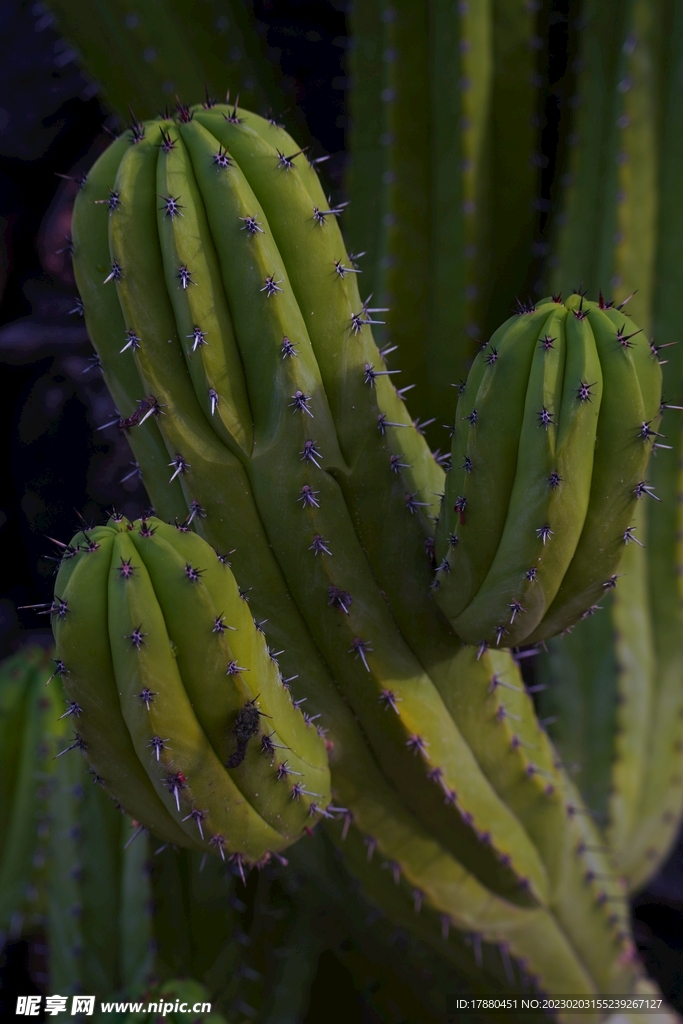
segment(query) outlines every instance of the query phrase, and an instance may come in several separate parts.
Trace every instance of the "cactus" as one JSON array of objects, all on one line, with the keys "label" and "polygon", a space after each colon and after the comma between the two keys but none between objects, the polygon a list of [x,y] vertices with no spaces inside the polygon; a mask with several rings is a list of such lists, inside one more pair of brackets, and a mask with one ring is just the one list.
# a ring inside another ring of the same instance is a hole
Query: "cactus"
[{"label": "cactus", "polygon": [[[556,233],[554,288],[581,277],[590,288],[602,280],[622,302],[631,296],[640,324],[654,331],[653,350],[661,354],[664,382],[660,447],[649,471],[650,494],[657,499],[640,508],[637,534],[646,548],[625,552],[619,585],[601,615],[604,623],[581,623],[568,641],[552,641],[550,665],[542,661],[542,685],[550,686],[544,708],[554,711],[579,697],[566,674],[568,665],[595,679],[593,690],[584,704],[585,721],[595,740],[592,768],[572,748],[569,721],[556,723],[556,737],[564,759],[582,762],[581,785],[589,805],[601,813],[618,867],[632,890],[641,887],[663,861],[675,839],[683,811],[682,732],[680,685],[682,663],[678,534],[680,527],[679,479],[680,413],[675,404],[680,396],[680,357],[670,345],[677,340],[676,296],[680,274],[677,184],[682,166],[677,145],[682,21],[679,4],[666,9],[660,19],[648,3],[618,4],[619,34],[604,31],[602,18],[611,18],[609,5],[585,4],[577,123],[572,126],[569,168],[563,214]],[[608,704],[618,696],[618,708]]]},{"label": "cactus", "polygon": [[51,0],[48,6],[56,16],[58,29],[77,49],[81,60],[108,105],[126,119],[131,108],[151,116],[178,95],[224,94],[228,87],[254,105],[267,107],[274,102],[279,92],[273,67],[264,57],[249,5],[218,0],[210,0],[198,6],[182,0],[146,0],[129,10],[110,0],[100,0],[93,4]]},{"label": "cactus", "polygon": [[[225,930],[234,914],[198,933],[195,903],[236,898],[209,852],[230,856],[233,875],[298,838],[320,818],[344,817],[324,826],[381,913],[424,939],[445,977],[503,992],[519,982],[554,991],[641,991],[617,869],[633,888],[645,879],[670,845],[682,809],[679,580],[676,575],[679,427],[660,395],[659,349],[677,329],[677,170],[677,96],[680,5],[585,3],[578,93],[587,100],[574,117],[553,291],[579,286],[579,295],[524,304],[469,364],[478,337],[487,335],[524,284],[535,219],[536,4],[510,0],[417,9],[401,0],[390,9],[373,1],[353,7],[350,235],[365,257],[349,256],[336,225],[345,205],[328,201],[303,151],[280,127],[237,106],[207,103],[130,127],[98,161],[78,197],[74,221],[74,263],[89,330],[157,514],[78,534],[66,550],[51,610],[59,647],[57,671],[83,717],[68,748],[86,749],[97,776],[165,843],[154,866],[158,967],[164,977],[238,975],[220,1005],[250,1017],[282,1013],[265,995],[271,934],[254,907],[248,965]],[[92,30],[111,16],[108,39],[119,45],[122,15],[102,0],[76,25],[71,9],[63,14],[113,96],[135,87],[144,110],[170,56],[180,74],[212,63],[214,2],[189,20],[179,0],[164,0],[165,25],[155,38],[161,58],[114,76]],[[58,759],[54,807],[63,819],[112,814],[83,805],[68,781],[80,760]],[[505,651],[567,633],[539,663],[541,683],[526,692],[515,655]],[[278,976],[284,1001],[304,1004],[312,970],[289,958]],[[317,898],[297,901],[291,885],[288,933],[312,940]],[[429,451],[437,419],[453,423],[453,381],[462,379],[450,458]],[[335,792],[289,780],[311,762],[327,781],[324,735]],[[530,694],[557,713],[557,754],[535,716]],[[159,0],[149,0],[129,31],[140,50]],[[379,1004],[387,1019],[414,1013],[408,990]],[[244,618],[236,634],[223,604],[218,574],[230,580],[229,607]],[[213,621],[222,650],[221,687],[213,645],[197,640]],[[638,325],[658,332],[652,345],[622,310],[633,289]],[[220,819],[215,786],[244,812]],[[293,856],[318,867],[324,855],[303,843]],[[615,301],[587,302],[583,287],[615,291]],[[673,356],[664,393],[677,396],[678,358]],[[285,788],[266,790],[277,753]],[[571,734],[568,706],[583,712],[583,735]],[[567,776],[576,755],[586,807]],[[186,940],[176,951],[165,935],[180,920]],[[58,896],[67,901],[88,888],[71,878]],[[272,898],[270,871],[253,887]],[[370,969],[360,954],[348,960],[360,975]],[[397,343],[406,376],[388,359]],[[609,813],[602,836],[589,820]],[[89,973],[108,958],[95,948]],[[426,999],[437,1018],[442,992]],[[111,840],[100,849],[103,879]],[[657,177],[667,205],[656,209]],[[148,926],[132,915],[140,942]],[[87,914],[71,930],[87,935]]]},{"label": "cactus", "polygon": [[54,746],[63,731],[63,722],[58,721],[62,709],[58,694],[45,692],[44,683],[50,664],[48,653],[38,647],[24,647],[0,666],[0,779],[2,784],[0,810],[1,819],[0,870],[0,935],[13,941],[40,928],[46,911],[45,887],[49,856],[49,805],[50,785],[54,775]]},{"label": "cactus", "polygon": [[61,755],[69,747],[70,704],[65,705],[58,676],[44,684],[54,666],[45,650],[27,646],[2,664],[0,672],[1,729],[0,754],[3,764],[3,846],[0,868],[2,883],[2,928],[9,939],[45,934],[49,950],[49,983],[53,991],[69,994],[86,990],[105,998],[120,990],[133,994],[146,984],[152,967],[149,881],[145,869],[148,842],[84,771],[84,765]]},{"label": "cactus", "polygon": [[617,310],[572,295],[564,307],[557,298],[506,322],[478,355],[458,403],[452,453],[454,467],[447,479],[443,513],[437,529],[437,600],[460,636],[469,643],[514,645],[541,640],[570,627],[616,583],[617,566],[625,545],[638,541],[632,521],[637,500],[653,492],[644,477],[651,449],[657,446],[661,398],[659,360],[634,322]]},{"label": "cactus", "polygon": [[75,537],[70,546],[74,556],[62,563],[56,583],[60,611],[53,615],[59,665],[63,665],[64,684],[78,719],[74,747],[83,748],[106,788],[144,824],[168,840],[250,863],[266,859],[295,839],[318,809],[323,813],[329,801],[327,757],[322,739],[294,705],[280,680],[276,665],[240,594],[230,570],[200,538],[150,518],[132,524],[117,516],[110,525]]},{"label": "cactus", "polygon": [[[162,614],[177,617],[177,665],[184,688],[191,690],[189,650],[204,658],[174,595],[186,564],[218,571],[215,558],[177,557],[200,533],[232,568],[282,667],[285,682],[305,697],[307,716],[327,732],[335,802],[347,809],[344,829],[355,828],[438,923],[438,928],[478,932],[486,942],[505,945],[543,988],[583,991],[634,985],[628,933],[609,903],[623,899],[595,847],[599,841],[537,727],[529,699],[502,699],[521,687],[508,654],[464,649],[429,597],[433,523],[445,477],[396,390],[369,331],[374,310],[360,299],[354,268],[312,167],[283,130],[239,107],[214,106],[144,125],[144,134],[128,134],[95,165],[77,200],[74,217],[74,262],[89,330],[106,368],[132,359],[166,446],[170,483],[181,485],[187,516],[179,531],[150,519],[131,530],[114,525],[71,542],[82,550],[64,564],[56,585],[81,599],[79,616],[54,617],[57,635],[69,639],[66,684],[81,686],[91,671],[74,639],[85,634],[85,593],[101,590],[115,548],[119,567],[143,560]],[[121,666],[145,664],[152,633],[139,612],[121,610],[118,583],[138,585],[134,576],[108,584],[117,618],[108,640],[124,696],[132,689]],[[656,390],[656,366],[621,348],[607,312],[591,311],[626,362],[631,382],[652,377],[648,403]],[[100,730],[87,751],[115,781],[123,747],[104,749]],[[166,803],[156,829],[180,817],[175,801],[152,776],[145,791]],[[133,733],[139,757],[155,735],[170,746],[159,755],[172,764],[172,746],[136,707],[147,733]],[[595,418],[606,406],[595,389],[580,405]],[[582,337],[589,333],[578,297],[570,323]],[[461,707],[456,696],[475,685],[483,703]],[[267,815],[261,786],[252,796],[254,814]],[[244,794],[256,784],[251,765],[239,778]],[[195,710],[208,736],[211,714]],[[147,482],[155,505],[159,478]],[[102,198],[117,195],[104,218]],[[554,315],[568,317],[567,308],[553,304]],[[526,752],[540,741],[538,757]]]},{"label": "cactus", "polygon": [[435,446],[441,443],[443,425],[452,419],[452,394],[449,385],[465,378],[477,346],[507,313],[512,296],[524,294],[536,218],[534,203],[539,160],[536,106],[538,92],[536,5],[519,0],[482,0],[478,3],[415,5],[406,0],[388,6],[376,0],[351,4],[349,178],[348,238],[352,251],[366,254],[360,262],[367,290],[379,307],[388,307],[377,337],[388,347],[397,344],[414,411],[426,422],[427,435]]},{"label": "cactus", "polygon": [[[84,991],[105,999],[119,992],[138,994],[149,981],[153,968],[152,923],[150,913],[151,892],[146,868],[147,840],[139,826],[121,812],[86,772],[82,761],[57,754],[57,768],[50,798],[50,860],[47,884],[48,902],[46,930],[49,948],[50,987],[52,991],[68,994]],[[59,746],[68,750],[63,740]]]}]

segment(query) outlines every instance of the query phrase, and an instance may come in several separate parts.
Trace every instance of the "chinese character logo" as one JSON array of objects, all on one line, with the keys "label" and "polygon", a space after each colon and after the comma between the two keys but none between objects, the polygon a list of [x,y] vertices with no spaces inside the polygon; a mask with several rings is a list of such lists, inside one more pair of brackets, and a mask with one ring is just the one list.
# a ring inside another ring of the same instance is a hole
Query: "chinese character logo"
[{"label": "chinese character logo", "polygon": [[72,1000],[72,1007],[71,1014],[74,1015],[81,1013],[88,1015],[93,1015],[94,1012],[95,996],[74,996]]},{"label": "chinese character logo", "polygon": [[17,998],[16,1011],[16,1015],[38,1016],[40,1012],[41,1002],[41,995],[29,995],[27,996],[20,996]]}]

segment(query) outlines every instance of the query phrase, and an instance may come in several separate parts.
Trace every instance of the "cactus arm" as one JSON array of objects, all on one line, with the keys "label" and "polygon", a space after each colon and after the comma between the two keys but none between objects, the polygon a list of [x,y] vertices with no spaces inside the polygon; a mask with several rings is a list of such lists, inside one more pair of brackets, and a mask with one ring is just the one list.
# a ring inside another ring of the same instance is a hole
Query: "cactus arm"
[{"label": "cactus arm", "polygon": [[601,256],[603,280],[611,273],[615,299],[619,303],[637,290],[634,305],[639,322],[649,329],[651,316],[657,239],[658,191],[658,151],[660,138],[659,91],[662,57],[658,37],[662,30],[664,4],[661,12],[646,0],[631,0],[625,5],[628,33],[620,54],[617,91],[620,95],[621,109],[615,120],[619,135],[613,156],[617,179],[610,196],[614,210],[615,224],[604,222],[604,238]]},{"label": "cactus arm", "polygon": [[315,787],[329,787],[327,761],[323,740],[315,728],[308,724],[302,712],[294,708],[290,696],[279,675],[275,653],[270,651],[263,635],[256,627],[247,602],[241,597],[234,576],[217,557],[206,562],[207,554],[213,554],[196,534],[181,532],[157,522],[155,535],[164,539],[192,565],[205,565],[202,581],[219,615],[223,616],[229,632],[229,648],[238,665],[250,665],[250,674],[243,677],[243,683],[248,689],[248,699],[259,698],[259,705],[274,723],[267,730],[276,728],[278,740],[286,745],[300,761],[316,778]]},{"label": "cactus arm", "polygon": [[[260,693],[280,686],[276,666],[264,655],[257,664],[252,657],[238,662],[228,640],[230,632],[214,633],[215,624],[224,614],[226,623],[232,622],[235,602],[243,603],[234,586],[233,601],[217,606],[202,578],[197,585],[189,583],[186,574],[187,561],[172,542],[156,535],[163,526],[151,520],[146,527],[157,530],[152,538],[134,530],[129,534],[148,572],[171,639],[175,642],[176,658],[185,689],[198,720],[219,759],[224,763],[236,752],[235,729],[239,712],[251,701],[267,715]],[[310,813],[312,798],[324,806],[330,801],[327,760],[322,742],[318,741],[318,771],[313,771],[300,759],[296,750],[289,749],[286,756],[289,767],[298,773],[297,779],[306,789],[295,799],[287,779],[277,780],[275,764],[276,749],[264,752],[261,746],[262,735],[270,734],[274,745],[282,746],[277,717],[271,722],[264,718],[265,726],[248,742],[243,763],[229,771],[244,796],[272,826],[292,840],[300,834]],[[251,619],[242,625],[252,634],[252,642],[263,640]],[[200,541],[203,557],[214,554]],[[302,718],[290,703],[289,716]],[[196,567],[204,574],[204,561]],[[195,587],[190,599],[189,586]],[[227,675],[233,665],[236,671]]]},{"label": "cactus arm", "polygon": [[[104,780],[105,788],[135,816],[147,821],[156,833],[169,841],[185,843],[183,834],[157,798],[133,749],[120,709],[107,641],[107,607],[105,598],[114,533],[111,529],[98,527],[88,534],[89,541],[99,546],[94,550],[81,552],[63,564],[57,577],[56,590],[67,603],[68,611],[64,617],[55,616],[53,622],[58,657],[67,670],[63,678],[67,696],[81,708],[77,729],[85,742],[96,777]],[[95,692],[89,682],[95,677],[101,684]],[[79,543],[82,537],[77,535],[74,542]]]},{"label": "cactus arm", "polygon": [[581,621],[569,634],[549,640],[547,653],[540,652],[535,663],[537,686],[541,687],[536,698],[540,719],[546,721],[549,734],[562,759],[563,765],[580,788],[583,798],[600,823],[607,821],[611,782],[611,769],[614,753],[615,724],[619,684],[613,633],[612,610],[613,598],[609,593],[601,603],[601,610]]},{"label": "cactus arm", "polygon": [[[477,595],[454,623],[457,634],[471,642],[500,642],[502,624],[506,644],[513,647],[523,641],[543,617],[554,598],[572,558],[579,539],[589,501],[596,431],[602,390],[602,374],[593,336],[586,322],[558,315],[547,322],[544,332],[556,339],[548,351],[538,343],[532,364],[519,443],[516,472],[508,508],[507,520],[491,568]],[[541,409],[548,410],[553,420],[545,429],[538,421]],[[539,538],[539,530],[546,523],[553,531],[548,540]],[[525,576],[530,566],[538,568],[533,582]]]},{"label": "cactus arm", "polygon": [[[434,531],[426,516],[439,512],[437,498],[443,487],[443,472],[432,457],[428,447],[387,376],[382,376],[382,365],[367,325],[352,326],[352,318],[363,308],[355,275],[334,270],[339,260],[348,268],[350,261],[334,217],[329,215],[322,226],[316,223],[312,210],[329,208],[312,167],[298,165],[297,172],[273,180],[272,167],[277,161],[277,151],[272,147],[259,121],[245,118],[246,125],[219,124],[216,115],[195,114],[197,120],[206,125],[234,153],[264,211],[286,266],[297,268],[290,279],[311,340],[335,422],[341,449],[348,466],[356,464],[366,447],[368,432],[376,430],[379,415],[401,427],[385,427],[392,453],[404,455],[402,475],[411,493],[419,493],[420,517],[428,534]],[[373,384],[376,403],[363,380],[368,365],[380,371]],[[373,418],[369,421],[367,409],[371,409]],[[339,351],[345,352],[340,365]]]},{"label": "cactus arm", "polygon": [[[145,565],[128,534],[120,533],[114,538],[108,594],[108,619],[112,658],[122,712],[137,754],[156,791],[195,846],[223,854],[223,849],[251,860],[259,860],[267,850],[282,848],[286,843],[281,834],[266,823],[244,798],[216,756],[197,720],[182,683],[170,638]],[[134,575],[122,576],[115,568],[126,563],[136,568]],[[146,690],[158,694],[148,707],[139,695]],[[132,640],[136,630],[144,631],[144,638],[139,645]],[[202,812],[202,830],[192,816],[192,810]]]},{"label": "cactus arm", "polygon": [[[446,493],[442,512],[445,532],[459,537],[458,544],[447,552],[450,573],[440,573],[439,605],[451,621],[464,609],[477,592],[491,564],[504,528],[508,501],[513,486],[529,369],[540,338],[544,334],[543,325],[553,315],[554,305],[548,304],[508,322],[497,337],[491,339],[491,354],[498,354],[487,366],[475,398],[476,417],[469,424],[466,454],[454,446],[452,450],[454,465],[460,468],[464,453],[471,460],[472,472],[464,470],[446,478]],[[505,373],[506,391],[511,405],[500,403],[497,389],[492,388],[493,378],[498,372]],[[459,485],[463,488],[460,493],[453,489]],[[465,506],[457,499],[465,497]],[[458,421],[462,414],[456,410]]]},{"label": "cactus arm", "polygon": [[[683,721],[680,680],[683,674],[683,652],[681,622],[681,566],[683,551],[680,540],[683,523],[682,481],[680,462],[683,436],[679,411],[664,408],[661,430],[672,449],[662,448],[651,462],[648,476],[660,501],[648,507],[647,547],[649,568],[649,600],[657,665],[651,734],[648,741],[648,768],[640,814],[643,840],[648,835],[638,862],[631,863],[629,874],[634,888],[643,885],[667,856],[679,830],[683,807]],[[670,8],[671,26],[667,56],[669,65],[664,105],[663,139],[667,140],[661,151],[659,221],[659,242],[655,280],[653,319],[654,340],[657,346],[679,341],[680,319],[677,302],[680,295],[681,265],[681,218],[680,185],[682,164],[680,91],[683,78],[683,9],[678,2]],[[681,345],[674,345],[663,352],[664,395],[668,402],[681,405]]]},{"label": "cactus arm", "polygon": [[[119,922],[118,920],[120,977],[121,988],[128,993],[136,993],[148,985],[152,974],[153,958],[152,897],[148,866],[150,851],[150,842],[147,835],[141,834],[130,843],[131,834],[125,835],[124,849],[121,853]],[[125,819],[131,829],[135,824]]]},{"label": "cactus arm", "polygon": [[486,311],[488,323],[484,324],[484,338],[505,318],[516,295],[520,296],[524,287],[535,224],[534,201],[536,197],[538,171],[535,151],[538,145],[535,117],[537,109],[537,61],[533,44],[536,36],[536,10],[521,0],[492,0],[492,74],[489,125],[488,174],[484,236],[479,245],[488,252],[488,259],[484,258],[480,282],[481,308]]},{"label": "cactus arm", "polygon": [[[157,203],[157,222],[167,289],[174,311],[177,330],[198,401],[210,423],[224,428],[220,433],[221,438],[237,455],[250,454],[252,445],[251,416],[242,367],[220,281],[220,274],[203,209],[187,153],[178,129],[172,122],[166,122],[164,128],[173,146],[168,150],[161,146],[157,166],[156,192],[161,197],[182,197],[180,214],[173,216],[167,214],[163,199]],[[229,173],[229,167],[223,169],[213,161],[213,174]],[[182,267],[190,274],[189,283],[180,280]],[[220,397],[215,405],[210,398],[211,389]]]},{"label": "cactus arm", "polygon": [[[492,83],[493,4],[488,1],[456,7],[446,1],[434,4],[430,28],[431,174],[430,294],[429,303],[431,316],[426,354],[430,412],[441,426],[452,421],[453,400],[449,384],[466,378],[476,347],[475,337],[479,329],[478,275],[481,258],[485,170]],[[427,395],[421,401],[427,408]]]},{"label": "cactus arm", "polygon": [[[568,135],[568,164],[561,216],[556,221],[555,249],[557,264],[553,277],[553,291],[572,292],[578,280],[592,294],[605,287],[611,275],[611,268],[600,268],[600,238],[607,212],[612,216],[616,188],[616,160],[620,95],[616,91],[619,55],[626,33],[627,5],[615,0],[589,0],[585,3],[579,50],[580,70],[577,91],[575,120]],[[616,223],[612,218],[604,230],[616,231]]]},{"label": "cactus arm", "polygon": [[30,702],[29,696],[31,680],[42,659],[38,661],[36,648],[29,648],[3,661],[0,666],[0,834],[6,835],[12,811],[13,796],[17,782],[21,757],[20,753],[25,722],[29,714]]},{"label": "cactus arm", "polygon": [[[653,701],[655,690],[656,665],[648,596],[648,563],[645,549],[635,545],[628,545],[619,567],[623,576],[614,593],[612,616],[615,633],[615,652],[619,667],[619,698],[616,715],[608,835],[618,869],[629,877],[634,862],[642,856],[642,842],[639,838],[644,789],[648,770],[648,741],[653,725]],[[636,525],[644,537],[646,527],[645,506],[641,503],[636,513]],[[648,833],[647,843],[653,839]]]},{"label": "cactus arm", "polygon": [[[271,66],[257,53],[259,41],[252,42],[253,27],[247,24],[238,4],[207,4],[198,9],[182,0],[147,0],[132,12],[109,0],[99,0],[89,3],[55,0],[48,6],[57,14],[60,31],[79,48],[79,56],[94,79],[100,85],[108,103],[124,117],[132,106],[138,114],[151,117],[175,95],[195,96],[207,91],[225,93],[226,73],[233,88],[242,87],[242,98],[260,107],[265,94],[262,88],[247,87],[258,77],[270,97],[276,94]],[[237,66],[231,55],[227,72],[225,56],[228,50],[241,54]],[[252,70],[258,65],[257,75]]]},{"label": "cactus arm", "polygon": [[60,992],[68,992],[81,989],[83,939],[80,920],[81,911],[78,872],[73,869],[83,862],[80,846],[81,831],[78,824],[77,797],[73,791],[81,784],[80,763],[62,759],[58,763],[50,803],[51,831],[50,854],[51,864],[48,894],[47,934],[50,947],[50,990]]},{"label": "cactus arm", "polygon": [[[650,436],[643,433],[644,424],[649,424],[658,417],[659,402],[652,402],[657,388],[649,386],[643,395],[634,357],[629,346],[648,346],[640,334],[625,345],[619,341],[619,330],[600,309],[590,308],[590,323],[597,345],[604,381],[590,499],[583,530],[571,564],[563,580],[556,597],[540,627],[528,639],[530,643],[551,635],[573,623],[579,614],[604,594],[606,582],[614,572],[620,555],[630,536],[637,484],[643,479],[652,444]],[[650,368],[656,379],[658,369],[655,360],[650,360]],[[628,337],[629,325],[624,317],[624,337]]]},{"label": "cactus arm", "polygon": [[71,762],[74,822],[78,835],[79,852],[77,862],[71,867],[78,883],[78,898],[81,908],[79,917],[82,946],[80,965],[80,980],[84,991],[107,994],[116,991],[120,987],[118,930],[120,907],[120,887],[121,865],[120,840],[123,824],[127,821],[114,803],[85,773],[82,759],[77,757]]},{"label": "cactus arm", "polygon": [[386,254],[386,227],[387,201],[386,178],[388,167],[389,137],[387,133],[386,101],[389,63],[386,58],[388,11],[379,0],[353,0],[350,9],[350,38],[352,42],[347,56],[351,86],[349,93],[349,166],[346,184],[351,203],[345,216],[345,226],[351,252],[363,252],[364,284],[368,291],[378,297],[383,296],[386,267],[381,263]]},{"label": "cactus arm", "polygon": [[[117,211],[110,211],[106,203],[114,187],[117,169],[123,155],[131,145],[129,133],[125,133],[103,153],[91,170],[81,191],[77,194],[72,221],[73,263],[77,283],[85,308],[86,325],[102,364],[105,381],[121,417],[125,419],[137,413],[146,393],[130,352],[120,352],[126,341],[125,325],[116,296],[110,287],[102,287],[102,282],[111,270],[107,229],[108,221]],[[164,487],[159,485],[166,482],[167,451],[154,416],[148,416],[145,422],[128,431],[127,437],[139,466],[144,466],[147,482],[156,494],[157,513],[165,519],[185,518],[186,508],[179,483]]]},{"label": "cactus arm", "polygon": [[399,0],[392,8],[387,27],[387,51],[393,55],[388,67],[387,110],[387,130],[392,143],[388,148],[386,256],[385,292],[379,305],[391,307],[386,319],[391,342],[398,345],[406,382],[416,384],[416,397],[425,415],[432,416],[425,348],[420,344],[430,319],[430,206],[431,192],[430,139],[430,9],[428,5],[416,5],[407,0]]},{"label": "cactus arm", "polygon": [[568,139],[570,148],[568,182],[556,239],[557,263],[553,285],[555,290],[569,290],[580,279],[587,291],[613,289],[617,302],[637,291],[638,321],[648,326],[651,310],[656,239],[657,204],[658,76],[662,62],[657,36],[662,31],[660,18],[645,0],[630,0],[626,3],[588,1],[585,5],[580,48],[580,70],[576,104],[580,108]]},{"label": "cactus arm", "polygon": [[628,985],[628,972],[620,964],[620,954],[630,949],[629,942],[619,934],[623,919],[614,921],[615,902],[625,898],[606,857],[599,852],[601,839],[586,817],[586,810],[556,763],[557,757],[535,716],[530,696],[525,691],[521,675],[508,653],[491,651],[487,657],[477,660],[473,648],[464,648],[460,657],[462,682],[452,687],[449,705],[478,759],[500,795],[519,817],[537,846],[548,869],[550,887],[549,904],[566,935],[583,960],[602,991],[621,990]]},{"label": "cactus arm", "polygon": [[[155,151],[144,141],[128,153],[117,177],[125,205],[119,211],[126,222],[113,217],[109,225],[113,248],[132,272],[118,283],[118,294],[128,327],[145,340],[136,355],[147,388],[159,400],[164,414],[159,419],[169,451],[184,457],[186,469],[175,474],[171,467],[162,482],[155,479],[151,495],[156,507],[173,474],[189,493],[188,500],[196,500],[204,513],[193,520],[198,531],[224,557],[230,551],[230,562],[246,594],[258,579],[266,593],[274,595],[268,609],[269,631],[278,647],[286,646],[294,658],[294,672],[309,662],[313,673],[322,671],[319,656],[308,639],[303,639],[300,621],[277,568],[253,503],[245,471],[235,456],[220,444],[199,406],[187,372],[164,282],[163,268],[159,251],[150,240],[156,236]],[[153,304],[153,314],[146,318],[141,315],[148,301]]]},{"label": "cactus arm", "polygon": [[[44,652],[35,650],[29,655],[22,651],[4,663],[1,689],[4,700],[8,700],[13,673],[17,673],[22,699],[12,715],[6,720],[5,725],[15,727],[17,744],[3,744],[3,784],[9,788],[0,849],[0,929],[4,935],[20,936],[24,918],[31,915],[30,895],[36,882],[42,882],[41,862],[45,861],[47,842],[44,800],[40,796],[41,786],[49,787],[53,781],[55,766],[52,762],[60,738],[64,731],[64,723],[59,721],[61,710],[58,692],[45,694],[44,680],[48,670]],[[14,764],[10,766],[5,759],[11,757]]]},{"label": "cactus arm", "polygon": [[[376,743],[386,751],[388,764],[394,763],[403,787],[415,787],[415,806],[429,799],[454,830],[462,822],[458,813],[443,815],[440,798],[410,754],[410,736],[429,737],[431,760],[442,768],[445,784],[450,778],[461,802],[479,817],[501,813],[484,796],[488,788],[458,736],[456,726],[442,716],[440,699],[404,644],[382,602],[376,599],[377,590],[329,471],[309,471],[299,457],[310,429],[314,429],[327,463],[341,467],[332,426],[305,328],[283,300],[278,323],[277,305],[288,293],[284,270],[270,236],[269,224],[263,214],[264,233],[248,238],[240,233],[239,218],[258,203],[237,172],[220,179],[208,177],[206,160],[202,160],[201,137],[195,125],[195,131],[184,130],[211,223],[233,224],[232,239],[226,229],[215,239],[236,335],[241,346],[255,418],[255,454],[249,465],[256,499],[293,592],[327,659],[332,659],[338,677]],[[309,428],[304,416],[284,415],[272,400],[272,394],[292,395],[300,391],[311,396],[314,428]],[[329,588],[353,595],[353,602],[334,634],[330,633]],[[319,508],[298,510],[287,520],[280,513],[310,480],[319,495]],[[388,680],[401,679],[401,702],[388,724],[381,696]],[[268,269],[277,269],[285,294],[258,301],[258,291]],[[282,451],[293,450],[298,456],[284,481],[270,461],[271,445],[281,466]],[[373,650],[355,665],[349,656],[357,637],[371,637]],[[318,558],[310,553],[312,535],[328,538],[333,555]],[[298,357],[283,360],[280,349],[282,335],[298,340]],[[369,691],[363,675],[368,672],[375,691]],[[469,794],[472,785],[480,789],[476,800]],[[496,834],[493,816],[486,828]],[[271,173],[284,173],[272,162]],[[308,514],[313,521],[306,530]],[[505,828],[517,829],[511,821]]]}]

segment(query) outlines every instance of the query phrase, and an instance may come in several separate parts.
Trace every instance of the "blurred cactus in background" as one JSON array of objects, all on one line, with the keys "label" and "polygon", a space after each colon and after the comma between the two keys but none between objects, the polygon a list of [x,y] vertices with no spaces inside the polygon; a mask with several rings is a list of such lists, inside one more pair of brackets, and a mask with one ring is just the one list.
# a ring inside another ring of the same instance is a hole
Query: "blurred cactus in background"
[{"label": "blurred cactus in background", "polygon": [[683,816],[683,641],[679,562],[682,381],[678,342],[683,103],[683,2],[583,0],[572,24],[572,99],[561,107],[549,202],[543,116],[551,9],[529,1],[353,3],[349,11],[347,195],[334,200],[319,180],[325,169],[291,111],[293,138],[274,115],[286,101],[250,6],[217,0],[74,5],[53,0],[57,24],[125,127],[78,181],[69,249],[88,335],[152,509],[82,528],[60,551],[54,595],[46,607],[56,638],[55,660],[25,647],[1,668],[0,737],[5,827],[0,855],[0,926],[10,938],[47,937],[50,989],[117,997],[210,1000],[215,1021],[303,1022],[330,957],[356,994],[353,1011],[385,1022],[441,1020],[456,993],[656,994],[634,947],[627,898],[651,879],[671,849]]}]

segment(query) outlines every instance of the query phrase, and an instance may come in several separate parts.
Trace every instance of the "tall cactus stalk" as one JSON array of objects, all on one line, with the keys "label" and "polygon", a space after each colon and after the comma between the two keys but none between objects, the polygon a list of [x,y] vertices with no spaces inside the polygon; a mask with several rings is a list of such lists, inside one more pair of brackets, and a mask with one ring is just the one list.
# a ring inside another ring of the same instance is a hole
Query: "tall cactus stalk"
[{"label": "tall cactus stalk", "polygon": [[[594,748],[597,757],[580,781],[587,797],[610,788],[609,807],[594,808],[607,815],[605,822],[618,867],[635,890],[655,872],[673,843],[683,808],[683,777],[680,770],[681,744],[680,680],[682,668],[678,564],[680,412],[667,408],[680,398],[681,382],[676,348],[660,349],[677,338],[673,295],[681,274],[673,192],[681,164],[675,140],[680,80],[681,14],[677,6],[657,14],[656,5],[634,1],[613,12],[620,20],[620,36],[603,31],[602,19],[609,16],[608,6],[586,4],[582,33],[577,118],[573,129],[568,184],[556,248],[555,286],[560,288],[582,279],[589,288],[601,288],[623,302],[635,293],[629,303],[652,336],[663,367],[665,400],[658,448],[647,478],[651,499],[640,508],[638,535],[646,547],[625,554],[615,595],[598,614],[609,617],[611,626],[578,625],[575,638],[552,641],[551,668],[546,680],[556,691],[544,704],[557,707],[571,701],[572,669],[594,673],[596,664],[601,666],[586,712],[591,719],[596,698],[607,713],[602,735]],[[581,650],[589,633],[595,638],[589,649]],[[611,696],[618,699],[611,712],[604,706]],[[570,738],[565,751],[572,759]]]},{"label": "tall cactus stalk", "polygon": [[132,107],[139,115],[150,116],[172,103],[177,95],[224,95],[228,88],[259,109],[274,104],[279,93],[272,65],[264,59],[261,42],[254,28],[251,4],[226,0],[207,0],[198,5],[182,0],[148,0],[130,7],[108,0],[90,2],[50,0],[49,6],[56,16],[58,29],[78,50],[80,59],[102,93],[107,105],[126,119]]},{"label": "tall cactus stalk", "polygon": [[465,378],[478,343],[486,338],[523,294],[533,238],[537,159],[536,5],[525,0],[483,0],[477,3],[421,5],[375,1],[352,5],[351,26],[354,37],[350,55],[350,152],[348,234],[352,251],[367,251],[361,262],[366,288],[382,311],[375,319],[387,322],[377,337],[399,348],[392,365],[401,365],[404,384],[411,386],[411,407],[426,421],[429,439],[443,447],[442,425],[451,422],[452,394],[447,386]]}]

